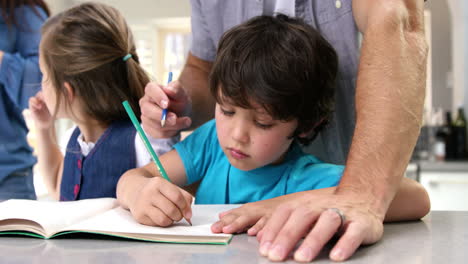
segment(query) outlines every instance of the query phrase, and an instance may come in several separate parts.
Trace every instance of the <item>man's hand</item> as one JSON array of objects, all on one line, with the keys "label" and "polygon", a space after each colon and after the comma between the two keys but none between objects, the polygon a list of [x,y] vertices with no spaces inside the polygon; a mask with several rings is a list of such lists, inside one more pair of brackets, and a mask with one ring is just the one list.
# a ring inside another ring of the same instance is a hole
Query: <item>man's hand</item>
[{"label": "man's hand", "polygon": [[[306,202],[295,202],[286,203],[278,207],[261,231],[257,235],[260,245],[259,253],[274,261],[284,261],[302,237],[306,237],[294,254],[294,260],[302,262],[310,262],[318,255],[326,243],[340,231],[341,237],[330,253],[330,258],[335,261],[342,261],[350,257],[361,244],[373,244],[383,236],[383,216],[377,214],[368,206],[368,202],[357,195],[322,194],[318,195],[307,193]],[[341,218],[339,214],[328,208],[338,208],[344,215],[346,220],[341,231]]]},{"label": "man's hand", "polygon": [[[175,136],[180,130],[188,128],[191,124],[191,118],[188,117],[191,107],[191,102],[185,91],[180,84],[179,81],[174,81],[165,86],[163,86],[153,82],[147,84],[145,88],[145,95],[140,100],[141,118],[145,131],[154,138],[167,138]],[[161,126],[162,109],[167,109],[168,109],[165,126]]]},{"label": "man's hand", "polygon": [[273,261],[284,261],[302,237],[306,237],[303,243],[294,254],[295,261],[310,261],[316,257],[325,245],[339,230],[341,226],[341,217],[335,211],[326,209],[337,208],[344,213],[346,220],[341,231],[342,236],[331,252],[330,258],[337,261],[349,258],[361,244],[369,244],[374,243],[382,237],[384,216],[376,213],[370,208],[367,199],[353,193],[341,194],[335,194],[336,188],[323,189],[296,193],[248,204],[219,214],[220,220],[212,225],[211,229],[215,233],[238,233],[247,231],[248,235],[256,235],[260,245],[259,252]]}]

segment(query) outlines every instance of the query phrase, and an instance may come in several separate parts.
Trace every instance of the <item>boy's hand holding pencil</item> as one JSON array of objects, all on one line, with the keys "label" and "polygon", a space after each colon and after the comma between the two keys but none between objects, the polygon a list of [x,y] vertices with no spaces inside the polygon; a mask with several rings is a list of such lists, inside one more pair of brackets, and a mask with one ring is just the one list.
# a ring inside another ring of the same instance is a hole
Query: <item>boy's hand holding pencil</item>
[{"label": "boy's hand holding pencil", "polygon": [[[155,177],[143,179],[140,186],[135,189],[136,193],[129,195],[132,197],[128,207],[137,221],[143,224],[161,226],[166,226],[170,225],[175,221],[179,221],[184,217],[191,226],[191,221],[192,213],[191,211],[192,195],[184,190],[173,184],[167,174],[158,157],[154,151],[145,133],[139,123],[128,101],[123,101],[123,105],[132,122],[154,162],[154,164],[161,177]],[[141,168],[140,169],[132,170],[126,173],[138,173],[137,170],[146,171]],[[147,175],[152,175],[148,171]]]},{"label": "boy's hand holding pencil", "polygon": [[184,218],[191,224],[190,220],[192,216],[191,205],[193,199],[192,195],[179,187],[169,182],[161,177],[154,177],[148,178],[141,182],[141,188],[137,188],[133,196],[132,202],[129,203],[129,208],[133,216],[138,222],[146,225],[166,227],[171,225],[175,222],[182,220]]}]

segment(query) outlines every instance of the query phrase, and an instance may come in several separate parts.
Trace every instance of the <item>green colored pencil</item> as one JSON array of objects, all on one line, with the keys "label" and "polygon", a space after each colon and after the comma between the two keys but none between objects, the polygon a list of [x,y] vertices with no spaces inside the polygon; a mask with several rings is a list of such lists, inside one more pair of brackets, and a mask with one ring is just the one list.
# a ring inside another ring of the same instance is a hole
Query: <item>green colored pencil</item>
[{"label": "green colored pencil", "polygon": [[153,149],[145,133],[140,125],[138,120],[135,115],[131,107],[128,102],[129,101],[125,101],[122,103],[124,107],[132,122],[141,138],[144,144],[151,156],[156,165],[157,168],[162,177],[168,181],[171,182],[159,159]]}]

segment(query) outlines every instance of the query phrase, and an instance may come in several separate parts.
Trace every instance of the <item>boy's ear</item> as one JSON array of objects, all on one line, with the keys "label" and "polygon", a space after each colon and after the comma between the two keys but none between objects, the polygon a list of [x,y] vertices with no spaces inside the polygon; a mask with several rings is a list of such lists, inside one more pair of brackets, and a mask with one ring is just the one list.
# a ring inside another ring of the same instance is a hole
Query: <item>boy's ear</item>
[{"label": "boy's ear", "polygon": [[299,138],[307,138],[314,137],[317,135],[318,131],[320,131],[322,126],[326,125],[327,123],[328,122],[324,119],[326,118],[323,118],[319,121],[312,127],[307,131],[303,132],[298,135]]},{"label": "boy's ear", "polygon": [[317,131],[316,133],[315,128],[313,128],[307,131],[308,132],[303,132],[297,135],[299,136],[296,137],[301,138],[307,139],[311,138],[315,138],[316,134],[317,136]]},{"label": "boy's ear", "polygon": [[66,95],[67,93],[66,99],[68,102],[72,102],[75,96],[74,90],[72,86],[68,82],[64,82],[64,86],[66,90]]},{"label": "boy's ear", "polygon": [[313,129],[312,129],[307,132],[303,132],[298,135],[299,138],[305,138],[311,133]]}]

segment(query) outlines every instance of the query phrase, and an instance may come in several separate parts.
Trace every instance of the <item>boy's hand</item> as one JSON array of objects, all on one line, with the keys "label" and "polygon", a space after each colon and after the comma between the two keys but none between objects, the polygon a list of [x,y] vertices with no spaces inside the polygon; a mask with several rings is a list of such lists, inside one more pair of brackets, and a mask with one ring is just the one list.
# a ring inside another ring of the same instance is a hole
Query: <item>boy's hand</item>
[{"label": "boy's hand", "polygon": [[160,177],[153,177],[144,182],[139,190],[136,190],[135,196],[133,200],[129,205],[129,208],[134,218],[140,223],[152,226],[163,226],[163,227],[172,225],[174,221],[180,221],[183,217],[189,220],[192,216],[191,205],[193,197],[189,193],[175,185]]},{"label": "boy's hand", "polygon": [[266,221],[271,215],[276,207],[280,204],[282,199],[274,198],[245,204],[240,207],[223,212],[219,214],[219,221],[215,222],[211,227],[212,232],[217,233],[239,233],[247,231],[249,235],[255,235],[262,229],[266,222]]},{"label": "boy's hand", "polygon": [[[170,83],[166,86],[163,86],[153,82],[148,83],[145,88],[145,95],[140,100],[141,118],[145,131],[154,138],[167,138],[175,136],[180,130],[188,128],[191,124],[191,120],[188,116],[191,105],[189,97],[178,81],[177,80]],[[162,109],[167,109],[168,109],[165,126],[161,128],[161,123]]]},{"label": "boy's hand", "polygon": [[53,118],[46,105],[44,101],[43,96],[41,91],[40,90],[37,94],[29,99],[29,108],[31,112],[31,115],[38,129],[49,129],[53,124],[54,119]]}]

